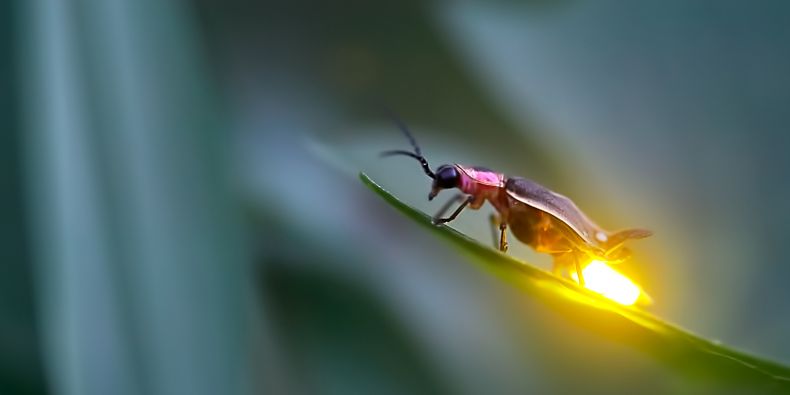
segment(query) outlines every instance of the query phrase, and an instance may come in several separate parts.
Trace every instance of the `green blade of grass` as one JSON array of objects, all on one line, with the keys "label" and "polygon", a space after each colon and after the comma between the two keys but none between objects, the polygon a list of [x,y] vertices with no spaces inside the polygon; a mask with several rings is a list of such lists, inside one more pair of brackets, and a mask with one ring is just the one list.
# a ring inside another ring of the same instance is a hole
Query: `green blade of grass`
[{"label": "green blade of grass", "polygon": [[573,324],[581,326],[603,337],[632,346],[665,363],[672,371],[699,380],[706,380],[731,387],[767,391],[790,392],[790,368],[781,364],[747,354],[722,345],[715,341],[705,339],[664,321],[640,309],[615,303],[570,281],[561,278],[479,243],[448,226],[434,226],[429,216],[405,204],[373,181],[365,173],[359,173],[362,182],[399,211],[439,236],[449,241],[481,269],[522,290],[529,295],[545,303],[569,319]]}]

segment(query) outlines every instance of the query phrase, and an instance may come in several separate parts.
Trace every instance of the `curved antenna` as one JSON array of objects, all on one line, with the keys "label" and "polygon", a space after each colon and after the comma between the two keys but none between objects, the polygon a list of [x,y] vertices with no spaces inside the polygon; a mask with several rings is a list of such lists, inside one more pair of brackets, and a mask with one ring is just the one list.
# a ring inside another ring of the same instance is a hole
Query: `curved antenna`
[{"label": "curved antenna", "polygon": [[408,139],[415,151],[413,152],[402,150],[391,150],[382,152],[380,156],[384,157],[396,155],[402,155],[411,157],[419,161],[426,175],[433,179],[435,178],[435,173],[431,170],[427,161],[423,155],[415,139],[403,121],[387,108],[385,110],[388,116],[394,121],[396,125]]},{"label": "curved antenna", "polygon": [[390,151],[385,151],[380,154],[383,157],[398,155],[402,155],[411,157],[419,161],[426,175],[433,179],[435,178],[435,175],[432,170],[431,170],[427,161],[424,157],[408,151],[402,150],[388,150]]}]

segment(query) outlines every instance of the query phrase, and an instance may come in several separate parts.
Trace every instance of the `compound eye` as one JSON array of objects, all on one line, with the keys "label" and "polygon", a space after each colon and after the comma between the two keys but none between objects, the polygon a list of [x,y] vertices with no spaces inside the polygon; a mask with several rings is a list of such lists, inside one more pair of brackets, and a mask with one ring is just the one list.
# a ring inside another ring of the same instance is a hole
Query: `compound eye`
[{"label": "compound eye", "polygon": [[458,172],[454,166],[445,165],[437,169],[436,176],[436,185],[444,189],[455,188],[458,184],[459,175]]}]

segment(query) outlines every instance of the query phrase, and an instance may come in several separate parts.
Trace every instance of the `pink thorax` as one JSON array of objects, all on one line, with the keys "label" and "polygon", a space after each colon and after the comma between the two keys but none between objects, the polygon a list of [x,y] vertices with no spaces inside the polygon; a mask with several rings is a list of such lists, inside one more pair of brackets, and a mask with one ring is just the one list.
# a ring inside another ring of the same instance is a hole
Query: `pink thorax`
[{"label": "pink thorax", "polygon": [[460,189],[469,194],[475,194],[478,190],[480,184],[491,187],[504,187],[504,176],[500,173],[485,169],[464,166],[456,164],[456,167],[461,171],[460,184]]}]

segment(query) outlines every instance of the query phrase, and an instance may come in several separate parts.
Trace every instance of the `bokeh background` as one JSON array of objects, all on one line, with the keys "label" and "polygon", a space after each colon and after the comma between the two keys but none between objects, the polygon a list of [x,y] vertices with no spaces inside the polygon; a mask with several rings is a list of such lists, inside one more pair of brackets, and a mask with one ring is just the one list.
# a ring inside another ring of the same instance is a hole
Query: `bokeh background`
[{"label": "bokeh background", "polygon": [[[719,393],[727,389],[682,375],[644,352],[596,334],[473,267],[451,246],[399,215],[357,181],[362,170],[408,203],[432,214],[441,203],[427,201],[429,182],[412,159],[377,157],[381,150],[407,148],[409,144],[380,109],[383,102],[410,125],[430,162],[477,164],[533,179],[567,195],[607,229],[637,226],[653,229],[655,237],[634,243],[635,258],[621,269],[641,283],[656,301],[649,311],[698,334],[780,362],[790,363],[790,268],[784,248],[790,235],[790,73],[790,7],[786,2],[684,1],[401,1],[97,1],[27,0],[0,2],[0,149],[2,196],[0,287],[0,393],[126,394],[357,393]],[[484,242],[489,243],[488,208],[464,214],[452,225]],[[513,242],[511,254],[547,269],[550,262]]]}]

